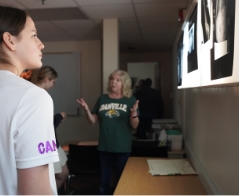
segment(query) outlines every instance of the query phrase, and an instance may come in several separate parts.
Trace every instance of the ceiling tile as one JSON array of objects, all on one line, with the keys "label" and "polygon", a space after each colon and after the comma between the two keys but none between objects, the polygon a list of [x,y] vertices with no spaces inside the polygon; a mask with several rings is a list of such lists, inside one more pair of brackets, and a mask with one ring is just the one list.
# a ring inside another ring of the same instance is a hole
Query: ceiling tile
[{"label": "ceiling tile", "polygon": [[119,21],[124,23],[125,22],[137,22],[137,20],[134,16],[133,18],[123,18],[119,19]]},{"label": "ceiling tile", "polygon": [[178,22],[177,18],[173,17],[166,17],[164,20],[161,16],[161,18],[139,18],[139,24],[141,28],[146,28],[155,27],[155,28],[159,27],[163,25],[164,27],[167,26],[179,26],[182,24]]},{"label": "ceiling tile", "polygon": [[167,43],[173,41],[174,37],[172,36],[166,35],[162,36],[158,35],[153,35],[155,36],[149,35],[151,36],[144,36],[144,41],[147,43],[151,43],[149,44],[156,43]]},{"label": "ceiling tile", "polygon": [[129,40],[127,41],[134,40],[138,40],[142,39],[142,36],[140,32],[138,31],[133,32],[133,33],[125,31],[121,31],[119,32],[120,38],[120,39]]},{"label": "ceiling tile", "polygon": [[14,0],[0,0],[1,5],[5,6],[16,7],[20,9],[26,9],[26,7]]},{"label": "ceiling tile", "polygon": [[131,19],[127,20],[121,20],[120,18],[119,22],[119,25],[120,29],[139,29],[139,26],[135,18],[132,18],[132,21]]},{"label": "ceiling tile", "polygon": [[121,52],[137,52],[142,51],[144,50],[144,46],[146,46],[142,43],[144,42],[141,42],[137,44],[130,44],[122,42],[122,45],[121,43],[120,48]]},{"label": "ceiling tile", "polygon": [[74,0],[81,6],[90,6],[105,5],[111,5],[126,4],[131,4],[131,0]]},{"label": "ceiling tile", "polygon": [[67,32],[78,40],[102,40],[103,38],[102,33],[103,32],[98,30],[98,29],[91,29],[93,30],[85,31],[74,31],[72,30]]},{"label": "ceiling tile", "polygon": [[179,29],[179,27],[164,27],[166,28],[161,29],[163,28],[147,28],[141,29],[141,31],[143,35],[152,34],[159,34],[157,33],[165,34],[169,34],[171,33],[176,34],[176,33]]},{"label": "ceiling tile", "polygon": [[136,13],[139,18],[144,17],[166,17],[168,16],[177,18],[178,16],[178,11],[181,9],[185,8],[185,6],[181,4],[179,3],[181,2],[176,2],[173,4],[165,2],[161,3],[143,4],[135,4],[135,7]]},{"label": "ceiling tile", "polygon": [[30,15],[33,19],[35,21],[42,21],[61,20],[66,20],[83,19],[87,19],[87,17],[79,10],[80,9],[76,7],[74,8],[60,8],[54,9],[56,8],[42,9],[30,9],[26,10]]},{"label": "ceiling tile", "polygon": [[[52,8],[56,8],[77,7],[77,4],[72,0],[43,0],[45,1],[39,0],[15,0],[18,2],[23,5],[29,9],[41,9]],[[43,1],[44,3],[44,4],[42,3]]]},{"label": "ceiling tile", "polygon": [[[182,24],[177,21],[178,17],[178,10],[181,9],[186,8],[189,2],[193,0],[45,0],[43,5],[41,0],[0,0],[1,4],[5,3],[6,4],[30,11],[32,10],[35,15],[38,9],[42,14],[38,14],[39,16],[35,22],[39,38],[43,41],[61,41],[94,40],[92,39],[102,40],[103,28],[102,21],[106,18],[118,18],[119,20],[120,51],[135,52],[157,51],[165,49],[170,50],[179,29],[181,28]],[[77,9],[90,19],[82,19],[76,18],[66,9]],[[66,11],[61,11],[59,17],[50,17],[46,10],[50,11],[52,9],[57,10],[64,9]]]},{"label": "ceiling tile", "polygon": [[52,24],[54,24],[62,29],[64,29],[70,31],[74,30],[77,31],[87,31],[96,27],[96,25],[93,21],[89,20],[85,20],[87,19],[83,20],[67,20],[61,21],[63,20],[59,21],[52,21]]},{"label": "ceiling tile", "polygon": [[90,6],[82,7],[81,9],[88,14],[86,15],[88,16],[92,19],[96,19],[113,18],[128,18],[135,17],[134,15],[134,11],[132,5],[118,5],[116,6],[109,5],[105,6]]},{"label": "ceiling tile", "polygon": [[54,25],[51,23],[47,21],[39,21],[35,22],[35,25],[38,32],[41,31],[55,30],[59,30],[59,28],[58,28]]},{"label": "ceiling tile", "polygon": [[42,34],[39,37],[40,39],[43,43],[44,45],[44,42],[48,42],[63,41],[61,40],[68,41],[74,41],[74,40],[76,41],[77,39],[69,34],[64,32],[57,31],[51,30],[50,30],[46,32],[45,31],[40,33]]},{"label": "ceiling tile", "polygon": [[131,0],[134,1],[132,2],[136,4],[143,3],[148,3],[146,4],[153,3],[170,3],[170,4],[174,3],[178,3],[178,2],[185,5],[186,7],[188,4],[189,0]]},{"label": "ceiling tile", "polygon": [[94,19],[96,20],[92,20],[98,27],[99,28],[103,30],[103,20],[101,19]]}]

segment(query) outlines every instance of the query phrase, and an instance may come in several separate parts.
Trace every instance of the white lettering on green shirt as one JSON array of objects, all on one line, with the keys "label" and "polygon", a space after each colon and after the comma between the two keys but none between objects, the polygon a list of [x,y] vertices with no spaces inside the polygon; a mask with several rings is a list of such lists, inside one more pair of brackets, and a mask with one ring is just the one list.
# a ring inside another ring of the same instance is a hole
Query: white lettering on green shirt
[{"label": "white lettering on green shirt", "polygon": [[99,111],[106,110],[121,110],[125,112],[127,111],[127,105],[125,104],[113,103],[109,103],[111,104],[102,104],[100,107]]}]

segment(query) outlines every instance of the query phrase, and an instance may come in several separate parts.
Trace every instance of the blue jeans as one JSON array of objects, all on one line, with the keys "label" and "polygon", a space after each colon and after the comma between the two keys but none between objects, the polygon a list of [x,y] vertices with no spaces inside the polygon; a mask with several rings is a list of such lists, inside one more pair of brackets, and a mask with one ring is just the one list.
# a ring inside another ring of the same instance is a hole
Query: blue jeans
[{"label": "blue jeans", "polygon": [[117,184],[119,180],[129,156],[130,156],[130,153],[113,153],[100,151],[101,174],[100,195],[106,195],[110,194],[109,191],[109,189],[111,181],[113,166],[116,172],[116,176]]}]

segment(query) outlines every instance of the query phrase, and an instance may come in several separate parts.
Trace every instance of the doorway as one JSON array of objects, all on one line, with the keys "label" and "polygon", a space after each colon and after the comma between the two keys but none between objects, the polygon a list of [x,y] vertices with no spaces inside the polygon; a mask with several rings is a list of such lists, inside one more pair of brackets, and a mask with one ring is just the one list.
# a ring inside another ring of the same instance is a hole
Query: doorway
[{"label": "doorway", "polygon": [[132,79],[132,84],[133,82],[132,88],[134,89],[135,87],[141,79],[143,79],[150,78],[152,81],[152,85],[151,87],[161,91],[160,72],[160,66],[159,62],[132,62],[127,64],[127,71]]}]

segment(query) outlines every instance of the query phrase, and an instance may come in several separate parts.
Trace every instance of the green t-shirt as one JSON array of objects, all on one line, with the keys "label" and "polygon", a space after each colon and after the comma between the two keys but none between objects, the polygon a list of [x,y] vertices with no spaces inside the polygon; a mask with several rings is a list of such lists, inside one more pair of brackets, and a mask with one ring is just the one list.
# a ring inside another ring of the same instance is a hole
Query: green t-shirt
[{"label": "green t-shirt", "polygon": [[136,98],[132,96],[129,98],[125,97],[118,99],[113,99],[108,96],[108,94],[103,94],[105,95],[100,96],[97,101],[92,111],[92,114],[96,114],[98,117],[100,129],[99,141],[98,150],[102,151],[111,152],[131,152],[132,134],[132,128],[130,124],[130,110],[136,102]]}]

